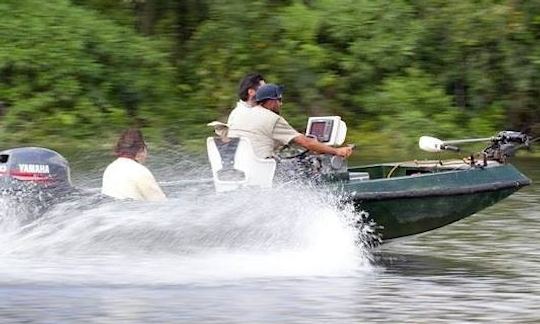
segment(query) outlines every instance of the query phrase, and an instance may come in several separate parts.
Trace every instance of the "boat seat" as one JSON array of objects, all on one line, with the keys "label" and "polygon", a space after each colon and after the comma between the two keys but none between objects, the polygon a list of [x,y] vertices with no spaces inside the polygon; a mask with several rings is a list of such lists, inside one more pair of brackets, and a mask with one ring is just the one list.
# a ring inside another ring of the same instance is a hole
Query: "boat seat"
[{"label": "boat seat", "polygon": [[228,138],[216,137],[207,137],[207,151],[212,171],[213,179],[216,191],[221,192],[229,191],[248,186],[254,186],[264,188],[271,188],[276,168],[276,161],[272,159],[262,159],[256,156],[249,140],[244,137],[232,137]]}]

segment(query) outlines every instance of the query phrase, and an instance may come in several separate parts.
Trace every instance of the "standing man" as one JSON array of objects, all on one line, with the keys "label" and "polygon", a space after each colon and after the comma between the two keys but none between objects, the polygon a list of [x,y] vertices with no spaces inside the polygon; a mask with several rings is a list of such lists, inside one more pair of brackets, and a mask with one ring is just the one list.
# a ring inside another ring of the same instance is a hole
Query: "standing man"
[{"label": "standing man", "polygon": [[228,133],[230,137],[245,137],[249,139],[253,146],[254,151],[257,156],[261,158],[269,158],[273,156],[274,152],[278,147],[288,144],[292,142],[312,151],[339,156],[346,158],[352,154],[352,147],[346,147],[335,148],[321,143],[298,132],[293,128],[289,124],[280,114],[283,88],[273,84],[265,84],[260,86],[256,92],[255,99],[257,105],[248,109],[238,109],[234,116],[234,120],[229,123],[230,128]]},{"label": "standing man", "polygon": [[253,73],[245,76],[241,81],[239,87],[238,94],[239,100],[236,105],[236,106],[231,112],[228,118],[227,124],[233,123],[235,119],[239,112],[252,107],[256,105],[255,98],[257,89],[266,83],[262,75]]}]

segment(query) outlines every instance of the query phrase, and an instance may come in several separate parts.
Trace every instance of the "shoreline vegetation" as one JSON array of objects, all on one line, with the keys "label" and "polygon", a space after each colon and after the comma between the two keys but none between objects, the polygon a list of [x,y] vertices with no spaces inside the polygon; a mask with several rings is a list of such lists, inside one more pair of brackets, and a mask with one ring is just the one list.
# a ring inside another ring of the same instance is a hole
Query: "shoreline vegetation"
[{"label": "shoreline vegetation", "polygon": [[230,1],[188,0],[105,1],[101,0],[6,0],[0,3],[0,98],[0,146],[4,149],[17,146],[44,146],[60,151],[109,151],[121,130],[127,127],[140,127],[151,144],[158,149],[172,147],[203,155],[205,138],[213,134],[207,123],[213,120],[224,120],[236,101],[236,84],[247,72],[258,71],[270,82],[286,85],[284,115],[298,131],[303,129],[309,116],[340,115],[348,124],[347,142],[357,144],[357,155],[379,157],[416,155],[418,136],[428,135],[449,139],[491,136],[504,129],[527,131],[536,138],[540,132],[540,3],[488,1],[476,2],[332,0],[307,1],[279,0]]}]

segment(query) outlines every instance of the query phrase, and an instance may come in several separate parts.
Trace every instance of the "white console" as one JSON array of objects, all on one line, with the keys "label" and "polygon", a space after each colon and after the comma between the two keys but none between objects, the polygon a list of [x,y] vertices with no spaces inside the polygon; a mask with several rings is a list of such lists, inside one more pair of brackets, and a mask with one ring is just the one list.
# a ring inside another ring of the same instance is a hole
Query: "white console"
[{"label": "white console", "polygon": [[337,116],[325,116],[323,117],[309,117],[306,130],[306,136],[316,138],[320,142],[332,146],[338,146],[344,143],[347,131],[347,127],[345,122],[341,120],[341,117]]}]

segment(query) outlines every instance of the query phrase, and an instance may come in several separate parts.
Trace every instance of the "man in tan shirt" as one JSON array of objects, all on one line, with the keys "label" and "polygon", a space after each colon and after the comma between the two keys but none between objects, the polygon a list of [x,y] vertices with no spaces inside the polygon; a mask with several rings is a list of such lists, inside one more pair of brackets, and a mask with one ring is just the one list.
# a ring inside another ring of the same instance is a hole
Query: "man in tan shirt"
[{"label": "man in tan shirt", "polygon": [[259,87],[256,93],[256,98],[257,106],[239,111],[235,116],[234,120],[230,122],[228,135],[231,137],[245,137],[249,139],[254,149],[256,155],[261,158],[268,158],[273,156],[275,150],[281,146],[288,144],[292,142],[314,152],[341,156],[346,158],[352,154],[352,147],[346,147],[335,148],[319,142],[315,139],[307,137],[293,129],[284,118],[279,115],[282,104],[282,88],[274,84],[266,84]]}]

